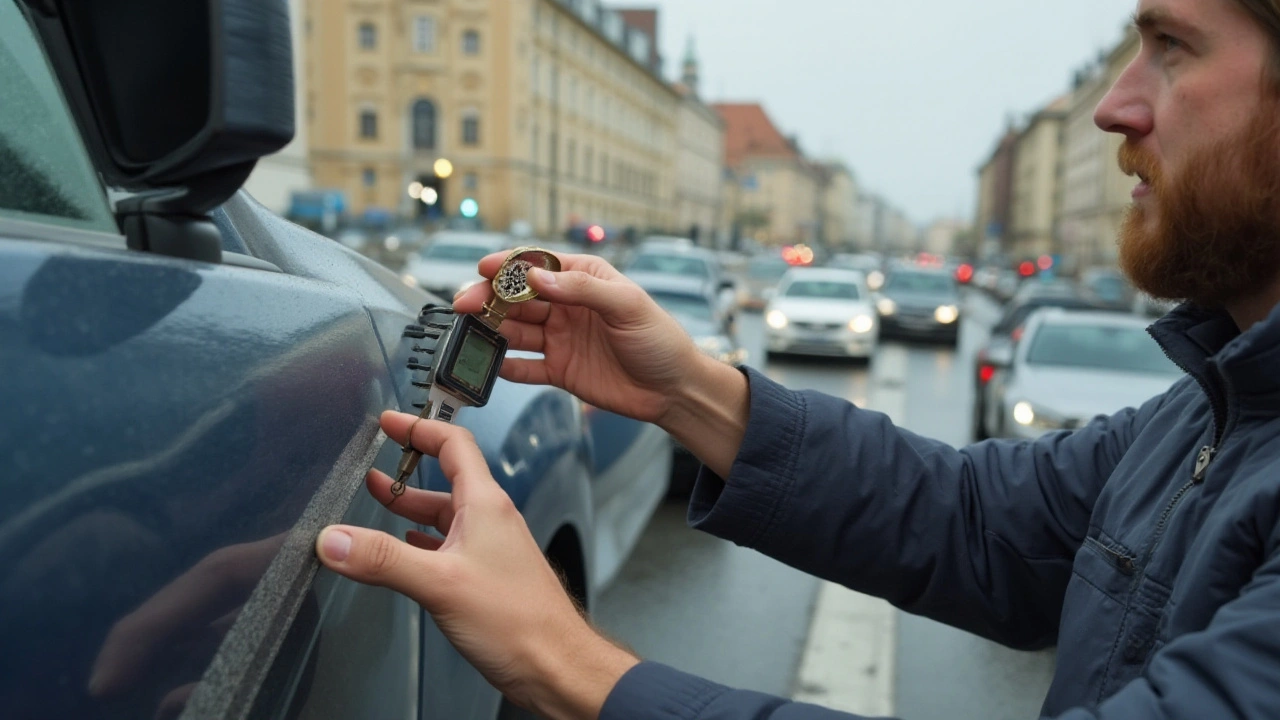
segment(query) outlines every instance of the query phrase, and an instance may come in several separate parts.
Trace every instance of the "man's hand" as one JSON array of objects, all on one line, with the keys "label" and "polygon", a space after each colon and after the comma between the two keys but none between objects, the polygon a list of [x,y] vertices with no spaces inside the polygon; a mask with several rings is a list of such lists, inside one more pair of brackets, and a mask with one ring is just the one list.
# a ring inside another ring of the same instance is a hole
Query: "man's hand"
[{"label": "man's hand", "polygon": [[[587,255],[559,255],[563,266],[562,272],[530,271],[529,285],[539,293],[539,299],[513,306],[501,328],[512,349],[543,353],[544,359],[510,358],[503,363],[501,376],[515,382],[555,385],[600,408],[658,424],[670,410],[673,397],[689,379],[691,366],[703,357],[680,324],[653,301],[646,292],[599,257]],[[454,308],[461,313],[479,312],[483,303],[493,295],[489,283],[479,283],[455,298]],[[507,253],[497,253],[484,258],[479,265],[480,274],[492,279]]]},{"label": "man's hand", "polygon": [[[317,552],[325,567],[354,580],[395,589],[421,604],[460,653],[509,699],[548,718],[596,718],[614,684],[639,660],[598,635],[583,617],[543,555],[519,511],[491,475],[479,447],[466,429],[434,421],[415,422],[412,415],[388,411],[381,417],[382,428],[392,440],[403,445],[412,426],[414,448],[439,459],[442,471],[454,486],[451,494],[410,488],[388,508],[404,517],[442,532],[444,539],[410,530],[405,542],[381,532],[349,526],[330,526],[317,538]],[[366,478],[369,491],[385,505],[391,502],[391,477],[372,469]]]},{"label": "man's hand", "polygon": [[[504,361],[500,375],[513,382],[555,385],[599,408],[662,426],[721,478],[728,475],[739,450],[749,415],[749,391],[742,373],[701,353],[681,325],[642,289],[598,256],[558,254],[564,270],[557,273],[531,269],[528,281],[540,298],[512,306],[500,329],[513,349],[542,353],[543,359],[509,358]],[[453,308],[460,313],[477,313],[493,293],[488,283],[479,283],[456,296]],[[508,253],[497,253],[480,260],[479,273],[492,279]]]}]

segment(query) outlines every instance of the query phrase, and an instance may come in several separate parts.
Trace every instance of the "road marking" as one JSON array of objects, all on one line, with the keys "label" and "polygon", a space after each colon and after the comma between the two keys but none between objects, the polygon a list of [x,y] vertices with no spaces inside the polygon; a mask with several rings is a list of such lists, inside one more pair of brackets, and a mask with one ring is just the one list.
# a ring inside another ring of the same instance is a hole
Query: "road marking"
[{"label": "road marking", "polygon": [[[894,686],[897,611],[886,601],[857,593],[835,583],[825,582],[820,586],[810,628],[795,685],[793,699],[851,713],[870,716],[892,716],[894,712]],[[886,414],[897,425],[902,426],[905,420],[908,348],[895,344],[882,344],[873,360],[867,401],[863,407]]]}]

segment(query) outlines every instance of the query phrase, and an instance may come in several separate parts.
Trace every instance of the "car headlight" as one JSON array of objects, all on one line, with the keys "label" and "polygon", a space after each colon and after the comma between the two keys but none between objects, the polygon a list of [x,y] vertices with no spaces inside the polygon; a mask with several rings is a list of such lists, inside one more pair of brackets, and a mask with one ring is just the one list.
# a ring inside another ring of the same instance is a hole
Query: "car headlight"
[{"label": "car headlight", "polygon": [[895,302],[888,298],[881,298],[876,304],[878,312],[884,316],[890,316],[896,313],[897,307]]},{"label": "car headlight", "polygon": [[885,281],[885,275],[881,272],[877,270],[870,272],[867,276],[867,284],[869,289],[873,291],[879,290],[883,285]]},{"label": "car headlight", "polygon": [[1012,414],[1014,421],[1025,427],[1032,427],[1047,431],[1063,429],[1067,424],[1060,418],[1042,408],[1038,407],[1027,401],[1019,401],[1013,407]]},{"label": "car headlight", "polygon": [[870,332],[874,327],[874,319],[866,315],[859,315],[851,320],[848,325],[849,329],[856,333],[862,334]]},{"label": "car headlight", "polygon": [[959,318],[959,311],[957,307],[953,305],[945,305],[937,308],[935,312],[935,318],[939,323],[946,324],[954,323]]},{"label": "car headlight", "polygon": [[768,313],[766,317],[766,323],[772,328],[778,330],[786,328],[789,323],[788,319],[782,311],[774,310]]}]

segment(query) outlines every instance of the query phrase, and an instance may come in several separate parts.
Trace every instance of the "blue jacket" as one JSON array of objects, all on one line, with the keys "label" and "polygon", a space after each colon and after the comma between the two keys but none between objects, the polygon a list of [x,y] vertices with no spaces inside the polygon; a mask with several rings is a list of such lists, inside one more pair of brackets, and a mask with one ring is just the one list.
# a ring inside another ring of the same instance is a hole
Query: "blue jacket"
[{"label": "blue jacket", "polygon": [[[1148,403],[1033,442],[989,441],[959,450],[894,427],[886,417],[815,392],[791,392],[748,369],[751,397],[748,433],[727,482],[703,470],[689,508],[692,525],[863,593],[883,597],[900,607],[1019,649],[1058,645],[1058,666],[1042,714],[1065,719],[1280,718],[1280,364],[1280,309],[1242,335],[1225,315],[1184,306],[1152,326],[1152,335],[1188,376]],[[631,718],[799,720],[850,716],[762,694],[731,689],[646,661],[628,673],[612,691],[601,719]]]}]

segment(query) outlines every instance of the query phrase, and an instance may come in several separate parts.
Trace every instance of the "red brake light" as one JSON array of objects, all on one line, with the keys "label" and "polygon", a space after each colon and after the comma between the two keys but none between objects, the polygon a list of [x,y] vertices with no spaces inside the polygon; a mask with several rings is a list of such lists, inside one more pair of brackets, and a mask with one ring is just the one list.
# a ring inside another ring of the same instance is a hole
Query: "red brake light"
[{"label": "red brake light", "polygon": [[968,264],[961,264],[956,272],[957,280],[962,283],[969,283],[974,274],[974,270],[972,266]]},{"label": "red brake light", "polygon": [[605,238],[605,230],[600,225],[593,225],[587,229],[586,234],[587,237],[591,242],[596,243],[602,242]]},{"label": "red brake light", "polygon": [[1029,277],[1036,273],[1036,265],[1030,261],[1022,262],[1019,268],[1019,273],[1024,277]]},{"label": "red brake light", "polygon": [[979,370],[979,380],[982,385],[988,384],[994,376],[995,372],[995,367],[991,365],[982,365]]}]

